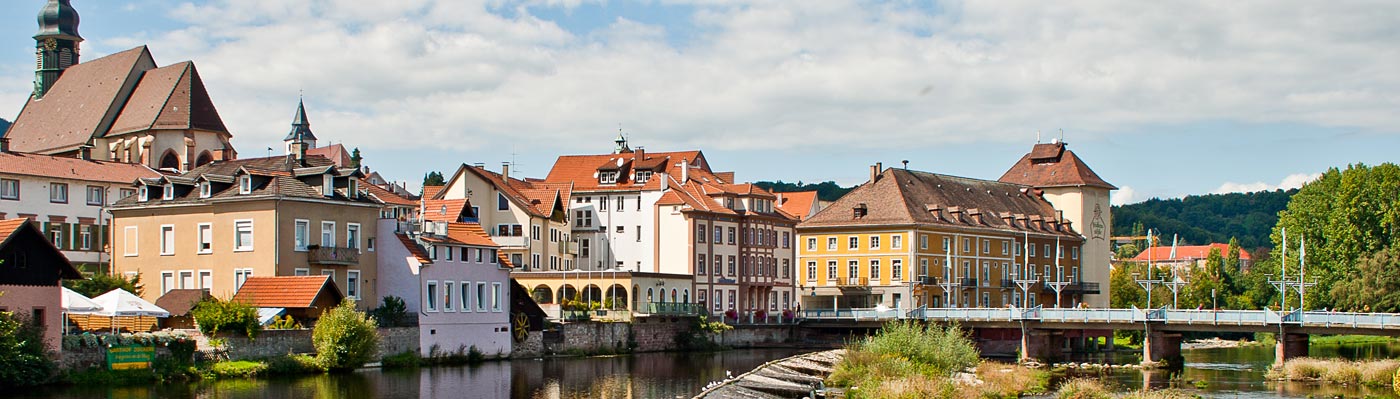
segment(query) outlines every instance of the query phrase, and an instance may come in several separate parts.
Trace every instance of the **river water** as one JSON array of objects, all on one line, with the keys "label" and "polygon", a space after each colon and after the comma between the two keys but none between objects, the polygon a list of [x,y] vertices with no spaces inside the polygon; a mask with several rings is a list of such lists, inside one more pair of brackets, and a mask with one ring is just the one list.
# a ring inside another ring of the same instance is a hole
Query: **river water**
[{"label": "river water", "polygon": [[[0,392],[0,397],[45,398],[221,398],[237,399],[246,398],[581,398],[620,399],[643,398],[689,398],[711,382],[723,379],[727,372],[739,375],[765,362],[809,351],[790,349],[759,349],[704,353],[649,353],[621,356],[487,362],[476,366],[445,367],[402,370],[364,370],[350,374],[220,381],[211,383],[113,388],[95,387],[55,387],[33,388],[17,392]],[[1194,390],[1192,381],[1205,381],[1205,387],[1195,393],[1210,398],[1396,397],[1389,387],[1372,389],[1359,387],[1322,387],[1313,384],[1266,382],[1263,376],[1273,362],[1272,346],[1184,350],[1185,366],[1176,381],[1187,381],[1186,387]],[[1400,355],[1400,343],[1311,345],[1310,356],[1355,359],[1389,358]],[[1159,389],[1174,385],[1171,372],[1130,370],[1102,376],[1120,389]],[[1120,353],[1097,359],[1122,363],[1136,361],[1132,353]]]}]

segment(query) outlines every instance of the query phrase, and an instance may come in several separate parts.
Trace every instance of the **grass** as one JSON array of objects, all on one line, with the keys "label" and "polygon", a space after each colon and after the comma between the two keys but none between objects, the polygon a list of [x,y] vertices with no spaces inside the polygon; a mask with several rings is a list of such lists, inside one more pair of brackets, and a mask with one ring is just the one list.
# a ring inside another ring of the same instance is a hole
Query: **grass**
[{"label": "grass", "polygon": [[1316,382],[1345,386],[1360,385],[1375,387],[1382,387],[1391,385],[1397,370],[1400,370],[1400,360],[1392,359],[1369,361],[1350,361],[1338,359],[1323,359],[1302,357],[1287,360],[1282,366],[1273,368],[1266,374],[1267,378],[1278,380]]},{"label": "grass", "polygon": [[1044,372],[1029,369],[1021,366],[981,361],[977,350],[962,330],[955,326],[944,327],[928,326],[906,322],[891,322],[875,335],[847,345],[847,354],[827,379],[828,385],[848,388],[847,397],[854,399],[869,398],[916,398],[1015,397],[1027,392],[1043,391],[1047,378]]},{"label": "grass", "polygon": [[1055,394],[1055,399],[1190,399],[1199,398],[1199,395],[1181,389],[1163,389],[1144,391],[1134,391],[1123,393],[1114,393],[1112,389],[1099,380],[1090,378],[1079,378],[1063,382]]},{"label": "grass", "polygon": [[209,368],[209,374],[216,378],[250,378],[261,375],[267,371],[268,367],[267,363],[259,361],[240,360],[236,361],[223,361],[212,364]]},{"label": "grass", "polygon": [[1329,336],[1313,335],[1308,338],[1310,344],[1319,345],[1365,344],[1376,343],[1387,343],[1392,342],[1396,339],[1390,337],[1355,335],[1333,335]]}]

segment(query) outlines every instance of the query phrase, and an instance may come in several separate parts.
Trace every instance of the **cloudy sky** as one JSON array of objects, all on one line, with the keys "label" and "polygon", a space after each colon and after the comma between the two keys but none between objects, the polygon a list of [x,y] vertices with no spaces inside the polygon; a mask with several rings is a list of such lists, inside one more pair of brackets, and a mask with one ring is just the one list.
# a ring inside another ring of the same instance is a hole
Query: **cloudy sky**
[{"label": "cloudy sky", "polygon": [[[1037,140],[1060,136],[1104,178],[1120,187],[1115,203],[1202,193],[1296,187],[1330,166],[1394,161],[1400,133],[1400,2],[1017,2],[656,0],[633,2],[577,0],[317,0],[217,0],[190,2],[146,0],[72,0],[81,15],[82,55],[87,60],[147,43],[160,66],[193,59],[243,157],[264,156],[286,133],[299,94],[303,92],[314,131],[321,140],[363,149],[368,164],[393,179],[418,182],[427,170],[451,171],[460,163],[515,161],[514,175],[545,176],[556,155],[608,152],[619,129],[650,151],[702,149],[716,168],[737,170],[739,179],[861,183],[874,162],[971,177],[996,179]],[[34,18],[43,0],[12,0],[0,5],[0,118],[16,116],[32,86]]]}]

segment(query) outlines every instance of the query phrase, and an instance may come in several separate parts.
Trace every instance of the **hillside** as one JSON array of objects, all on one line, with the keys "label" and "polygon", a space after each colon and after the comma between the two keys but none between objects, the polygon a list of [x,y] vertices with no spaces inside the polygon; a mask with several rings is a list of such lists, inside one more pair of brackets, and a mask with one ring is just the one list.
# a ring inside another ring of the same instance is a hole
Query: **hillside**
[{"label": "hillside", "polygon": [[3,134],[7,130],[11,123],[7,120],[3,118],[0,118],[0,134]]},{"label": "hillside", "polygon": [[809,184],[801,182],[793,183],[788,183],[780,180],[776,182],[762,181],[753,183],[757,186],[773,192],[788,192],[817,191],[819,199],[823,201],[835,201],[855,187],[841,187],[833,181],[829,181],[815,184]]},{"label": "hillside", "polygon": [[1113,232],[1114,236],[1143,235],[1146,228],[1152,228],[1160,233],[1165,243],[1169,245],[1172,234],[1177,234],[1185,244],[1199,245],[1213,242],[1226,243],[1232,237],[1237,237],[1242,248],[1251,249],[1270,246],[1269,236],[1278,219],[1278,213],[1286,207],[1295,190],[1281,190],[1246,193],[1213,194],[1171,199],[1152,199],[1144,202],[1113,207]]}]

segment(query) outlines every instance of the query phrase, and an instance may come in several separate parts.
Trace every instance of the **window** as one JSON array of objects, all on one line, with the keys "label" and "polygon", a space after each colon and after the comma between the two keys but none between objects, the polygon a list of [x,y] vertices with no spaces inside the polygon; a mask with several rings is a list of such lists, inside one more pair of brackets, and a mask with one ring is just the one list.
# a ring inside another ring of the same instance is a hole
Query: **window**
[{"label": "window", "polygon": [[859,275],[859,265],[858,261],[854,260],[848,260],[848,281],[853,282]]},{"label": "window", "polygon": [[714,310],[723,310],[723,291],[716,289],[714,292],[714,302],[712,306]]},{"label": "window", "polygon": [[130,196],[135,195],[136,191],[132,189],[123,188],[118,190],[119,194],[119,198],[125,198]]},{"label": "window", "polygon": [[138,231],[136,226],[126,226],[124,229],[123,239],[124,237],[124,256],[138,256]]},{"label": "window", "polygon": [[68,203],[68,185],[64,183],[50,183],[50,201],[54,203]]},{"label": "window", "polygon": [[892,280],[903,280],[902,259],[893,259],[891,262],[891,276]]},{"label": "window", "polygon": [[579,239],[579,256],[584,257],[590,257],[590,245],[591,239]]},{"label": "window", "polygon": [[606,196],[600,196],[599,206],[598,208],[600,212],[604,212],[608,211],[609,207],[608,201],[610,197]]},{"label": "window", "polygon": [[239,176],[239,194],[250,194],[252,189],[252,181],[251,176],[247,175]]},{"label": "window", "polygon": [[924,234],[920,234],[919,236],[920,242],[920,249],[924,250],[928,249],[928,236]]},{"label": "window", "polygon": [[309,276],[310,272],[309,268],[298,268],[294,269],[294,276]]},{"label": "window", "polygon": [[539,241],[541,238],[541,225],[531,225],[530,233],[532,240]]},{"label": "window", "polygon": [[200,198],[207,198],[211,197],[212,193],[211,184],[208,182],[202,182],[199,184],[200,194]]},{"label": "window", "polygon": [[638,184],[647,182],[653,174],[653,171],[642,170],[635,173],[636,177],[635,178],[635,183],[639,183]]},{"label": "window", "polygon": [[[615,184],[617,181],[620,172],[614,171],[603,171],[599,173],[599,180],[600,184]],[[606,198],[602,201],[606,202]]]},{"label": "window", "polygon": [[358,250],[360,247],[360,225],[356,223],[347,223],[347,240],[346,247],[350,249],[354,249]]},{"label": "window", "polygon": [[1042,256],[1048,258],[1053,256],[1051,249],[1051,245],[1049,244],[1044,244],[1043,249]]},{"label": "window", "polygon": [[453,300],[454,288],[454,282],[450,281],[445,281],[447,282],[443,282],[444,286],[443,291],[444,296],[443,303],[443,310],[449,312],[454,311],[454,304]]},{"label": "window", "polygon": [[92,243],[91,239],[93,226],[82,226],[80,233],[80,250],[90,250],[92,247]]},{"label": "window", "polygon": [[162,188],[162,200],[173,200],[175,191],[173,184],[167,183]]},{"label": "window", "polygon": [[202,254],[212,253],[212,225],[209,223],[201,223],[197,225],[198,246],[197,249],[197,253]]},{"label": "window", "polygon": [[782,235],[782,248],[786,249],[791,247],[791,233],[785,231]]},{"label": "window", "polygon": [[1057,245],[1056,250],[1056,257],[1062,259],[1065,257],[1064,250],[1062,245]]},{"label": "window", "polygon": [[638,225],[635,230],[636,238],[637,243],[642,241],[642,231],[641,227],[643,226]]},{"label": "window", "polygon": [[876,235],[872,235],[870,238],[870,248],[873,249],[879,249],[880,247],[880,236]]},{"label": "window", "polygon": [[163,225],[159,227],[161,232],[160,251],[160,255],[174,255],[174,242],[175,238],[173,225]]},{"label": "window", "polygon": [[532,254],[531,257],[531,261],[532,261],[531,265],[527,265],[527,267],[529,266],[533,266],[537,268],[538,269],[542,267],[541,262],[541,255],[539,254]]},{"label": "window", "polygon": [[1077,247],[1071,247],[1071,258],[1076,260],[1079,259],[1079,250],[1080,248],[1076,246]]},{"label": "window", "polygon": [[707,256],[702,253],[697,255],[695,267],[695,274],[699,275],[703,275],[707,274],[706,271]]},{"label": "window", "polygon": [[807,243],[807,250],[810,251],[815,251],[816,249],[817,243],[817,239],[815,238],[808,238]]},{"label": "window", "polygon": [[706,225],[697,225],[696,235],[698,243],[705,243],[707,234],[706,233]]},{"label": "window", "polygon": [[180,271],[179,274],[178,289],[192,289],[196,288],[194,279],[194,275],[193,271]]},{"label": "window", "polygon": [[173,271],[162,271],[161,274],[161,291],[162,295],[175,288],[175,279]]},{"label": "window", "polygon": [[[452,247],[443,247],[445,254],[445,261],[452,261],[454,258],[454,251]],[[467,260],[466,256],[461,259],[465,262]]]},{"label": "window", "polygon": [[833,260],[828,262],[827,277],[828,284],[834,284],[837,278],[837,262]]},{"label": "window", "polygon": [[817,281],[817,265],[815,261],[809,261],[807,264],[807,275],[806,279],[809,284]]},{"label": "window", "polygon": [[51,227],[50,237],[52,242],[55,247],[61,249],[67,249],[64,243],[64,236],[63,232],[62,225],[57,223],[53,223]]},{"label": "window", "polygon": [[1038,255],[1036,255],[1036,250],[1037,246],[1032,244],[1027,246],[1028,250],[1028,256],[1034,257]]},{"label": "window", "polygon": [[321,241],[320,243],[321,247],[334,247],[336,242],[335,235],[335,222],[331,221],[323,221],[321,224]]},{"label": "window", "polygon": [[575,227],[592,227],[592,211],[588,210],[578,210],[574,213],[576,214],[575,223]]},{"label": "window", "polygon": [[962,252],[971,252],[970,239],[966,237],[962,238]]},{"label": "window", "polygon": [[833,237],[829,237],[827,241],[827,247],[829,251],[833,251],[837,249],[837,238]]},{"label": "window", "polygon": [[98,206],[103,205],[104,201],[103,202],[104,192],[103,187],[97,186],[87,186],[86,191],[86,203],[89,205],[93,205]]},{"label": "window", "polygon": [[477,311],[487,311],[486,284],[483,282],[477,282],[476,285],[476,299]]},{"label": "window", "polygon": [[335,270],[331,269],[323,269],[320,274],[329,276],[331,281],[335,281]]},{"label": "window", "polygon": [[870,260],[869,264],[870,270],[870,279],[873,285],[880,279],[880,260]]},{"label": "window", "polygon": [[497,193],[497,211],[508,211],[510,208],[509,199],[502,193]]},{"label": "window", "polygon": [[1009,243],[1005,241],[1001,241],[1001,254],[1004,255],[1008,255],[1010,251],[1009,248]]},{"label": "window", "polygon": [[208,290],[212,288],[212,270],[200,270],[199,273],[200,284],[199,288]]},{"label": "window", "polygon": [[329,197],[334,196],[334,177],[329,174],[322,174],[322,192],[324,196]]},{"label": "window", "polygon": [[299,219],[294,221],[294,251],[305,251],[308,249],[309,233],[309,220]]},{"label": "window", "polygon": [[427,281],[426,285],[425,296],[426,310],[429,312],[436,312],[438,309],[438,282],[434,281]]},{"label": "window", "polygon": [[782,260],[782,278],[786,279],[791,278],[792,273],[791,266],[791,260],[786,258]]},{"label": "window", "polygon": [[728,265],[727,269],[728,275],[733,276],[737,276],[736,269],[736,257],[732,255],[728,257]]},{"label": "window", "polygon": [[989,254],[990,252],[990,240],[986,239],[982,239],[980,247],[981,247],[981,252],[984,254]]},{"label": "window", "polygon": [[247,278],[253,276],[253,269],[249,268],[242,269],[235,269],[235,291],[240,288]]},{"label": "window", "polygon": [[234,251],[251,251],[254,247],[254,226],[252,220],[239,220],[235,222],[235,234]]},{"label": "window", "polygon": [[728,237],[727,244],[732,245],[736,244],[736,232],[735,227],[730,227],[727,229],[728,233]]},{"label": "window", "polygon": [[713,243],[717,244],[721,244],[723,241],[723,229],[717,226],[713,228]]},{"label": "window", "polygon": [[949,250],[950,249],[950,245],[951,239],[945,236],[942,240],[942,248],[945,252]]},{"label": "window", "polygon": [[149,200],[149,187],[143,184],[139,188],[139,196],[138,201],[144,202]]},{"label": "window", "polygon": [[491,308],[493,312],[502,312],[502,283],[496,282],[492,283],[491,304]]},{"label": "window", "polygon": [[859,238],[855,236],[850,236],[852,237],[848,237],[848,249],[854,250],[859,248]]},{"label": "window", "polygon": [[897,235],[892,235],[891,240],[891,249],[902,249],[902,235],[895,234]]},{"label": "window", "polygon": [[20,185],[18,180],[12,179],[0,179],[0,199],[15,200],[20,200]]},{"label": "window", "polygon": [[723,268],[723,255],[714,255],[713,272],[716,276],[721,275]]},{"label": "window", "polygon": [[460,310],[463,312],[471,312],[471,303],[470,298],[472,290],[472,283],[469,281],[462,281],[460,284],[460,289],[459,296],[461,303]]},{"label": "window", "polygon": [[366,239],[366,250],[370,252],[374,252],[375,250],[375,239],[374,237],[370,237]]},{"label": "window", "polygon": [[624,209],[624,203],[625,197],[620,196],[616,198],[616,210],[619,211],[623,211]]},{"label": "window", "polygon": [[921,277],[925,277],[929,276],[928,263],[928,259],[920,259],[920,268],[919,272]]}]

